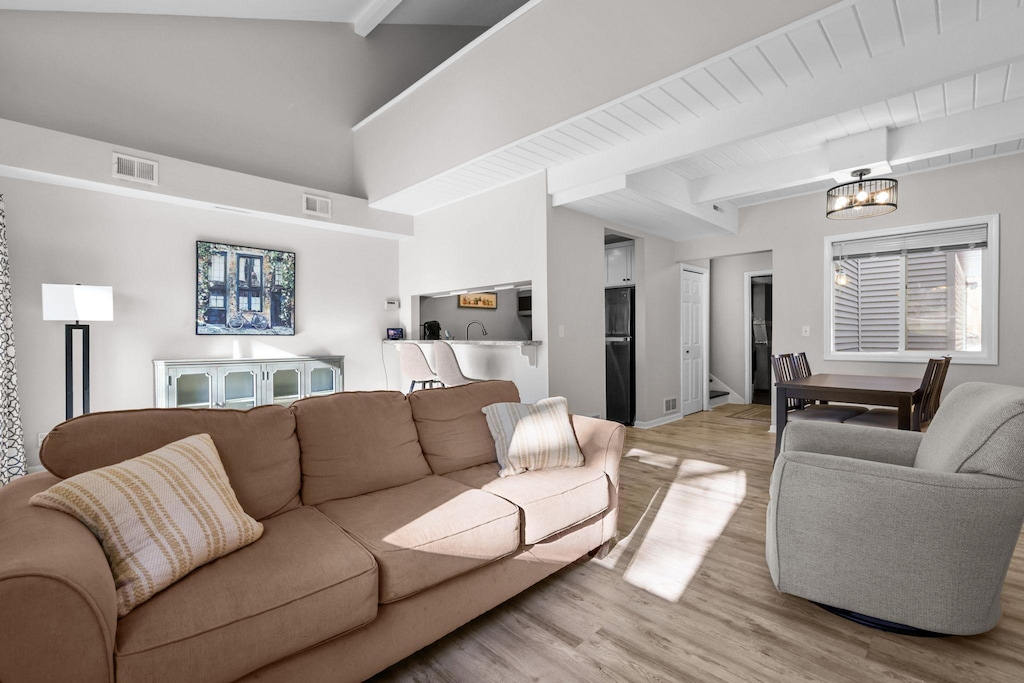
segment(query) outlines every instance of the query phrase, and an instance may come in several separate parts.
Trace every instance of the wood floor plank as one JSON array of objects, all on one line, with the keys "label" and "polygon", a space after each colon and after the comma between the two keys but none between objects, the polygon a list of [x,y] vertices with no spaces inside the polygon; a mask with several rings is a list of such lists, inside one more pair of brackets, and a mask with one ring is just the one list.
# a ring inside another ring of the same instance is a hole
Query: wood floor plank
[{"label": "wood floor plank", "polygon": [[606,559],[577,562],[372,679],[377,682],[396,681],[509,683],[513,681],[775,681],[1024,682],[1024,541],[1018,542],[1004,589],[1002,622],[991,632],[975,637],[926,639],[887,634],[848,622],[806,601],[774,590],[765,561],[765,515],[775,438],[746,406],[725,405],[651,430],[628,429],[621,471],[619,543]]}]

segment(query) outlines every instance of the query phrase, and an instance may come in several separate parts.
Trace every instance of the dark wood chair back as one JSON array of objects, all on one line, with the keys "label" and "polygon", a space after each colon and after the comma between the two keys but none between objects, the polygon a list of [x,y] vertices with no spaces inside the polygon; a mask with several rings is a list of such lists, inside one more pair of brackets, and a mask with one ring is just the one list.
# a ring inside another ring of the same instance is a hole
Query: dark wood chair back
[{"label": "dark wood chair back", "polygon": [[930,421],[939,407],[943,385],[951,359],[951,355],[936,359],[929,359],[922,381],[922,398],[915,408],[918,412],[919,424],[924,424]]},{"label": "dark wood chair back", "polygon": [[[790,381],[798,378],[802,376],[799,372],[797,361],[794,354],[780,354],[772,355],[771,360],[774,373],[777,381]],[[801,399],[791,398],[787,400],[787,410],[798,409],[802,409],[806,402]]]},{"label": "dark wood chair back", "polygon": [[808,360],[805,352],[799,352],[795,354],[792,354],[798,377],[808,377],[812,374],[810,369]]}]

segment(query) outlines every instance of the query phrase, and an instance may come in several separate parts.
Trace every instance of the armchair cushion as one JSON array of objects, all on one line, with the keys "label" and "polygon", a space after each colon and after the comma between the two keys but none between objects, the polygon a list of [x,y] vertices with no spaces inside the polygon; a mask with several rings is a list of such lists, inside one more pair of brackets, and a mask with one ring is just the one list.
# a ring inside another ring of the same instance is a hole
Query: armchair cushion
[{"label": "armchair cushion", "polygon": [[914,467],[936,471],[989,474],[1024,482],[1024,458],[1020,457],[1020,448],[1024,441],[1024,388],[976,382],[960,385],[950,392],[933,418],[922,441]]},{"label": "armchair cushion", "polygon": [[859,425],[804,421],[787,423],[782,440],[781,450],[821,453],[906,466],[913,466],[922,438],[922,433],[902,430],[885,430]]}]

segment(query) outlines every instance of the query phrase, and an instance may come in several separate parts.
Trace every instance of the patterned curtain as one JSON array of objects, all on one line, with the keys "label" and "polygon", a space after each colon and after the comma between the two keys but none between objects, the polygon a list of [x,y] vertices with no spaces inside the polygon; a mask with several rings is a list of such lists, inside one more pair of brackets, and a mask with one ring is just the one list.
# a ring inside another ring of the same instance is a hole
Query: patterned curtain
[{"label": "patterned curtain", "polygon": [[15,349],[7,238],[3,197],[0,193],[0,486],[7,484],[11,479],[26,474],[26,466],[23,431],[20,414],[20,405],[17,389],[17,376],[15,364]]}]

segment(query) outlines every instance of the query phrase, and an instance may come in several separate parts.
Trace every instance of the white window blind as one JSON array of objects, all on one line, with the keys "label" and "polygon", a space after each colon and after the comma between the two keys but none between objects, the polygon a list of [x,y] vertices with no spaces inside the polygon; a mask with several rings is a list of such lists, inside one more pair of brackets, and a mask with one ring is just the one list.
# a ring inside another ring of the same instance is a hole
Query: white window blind
[{"label": "white window blind", "polygon": [[955,251],[988,247],[988,223],[903,233],[833,242],[833,260],[855,259],[943,251]]}]

